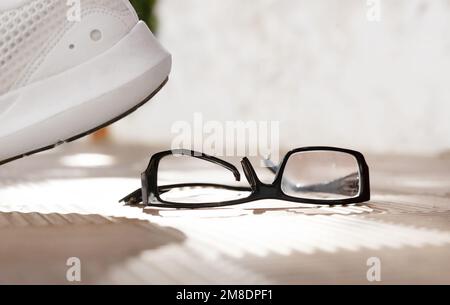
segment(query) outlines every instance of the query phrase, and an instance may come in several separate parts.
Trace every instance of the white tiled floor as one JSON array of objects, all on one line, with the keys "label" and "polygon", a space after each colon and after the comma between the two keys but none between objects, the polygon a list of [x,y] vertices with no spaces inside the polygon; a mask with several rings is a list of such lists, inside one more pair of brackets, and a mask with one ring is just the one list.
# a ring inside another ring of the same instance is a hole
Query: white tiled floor
[{"label": "white tiled floor", "polygon": [[[0,283],[66,283],[66,260],[73,256],[81,258],[84,283],[366,283],[367,259],[374,256],[380,258],[382,265],[382,282],[387,283],[450,283],[450,204],[448,179],[435,179],[441,182],[433,185],[429,177],[445,177],[450,160],[420,159],[401,161],[421,169],[417,171],[406,172],[404,163],[394,162],[388,157],[372,159],[373,197],[371,202],[360,205],[328,207],[310,206],[273,201],[264,201],[227,208],[196,210],[174,210],[123,206],[116,201],[139,185],[138,172],[145,167],[149,153],[147,148],[136,147],[132,150],[108,147],[92,148],[71,145],[62,149],[0,167]],[[61,157],[77,154],[80,148],[97,154],[96,160],[110,160],[100,168],[84,166],[69,167],[61,164]],[[98,157],[100,153],[115,156],[108,159]],[[391,180],[390,186],[384,184],[385,180]]]}]

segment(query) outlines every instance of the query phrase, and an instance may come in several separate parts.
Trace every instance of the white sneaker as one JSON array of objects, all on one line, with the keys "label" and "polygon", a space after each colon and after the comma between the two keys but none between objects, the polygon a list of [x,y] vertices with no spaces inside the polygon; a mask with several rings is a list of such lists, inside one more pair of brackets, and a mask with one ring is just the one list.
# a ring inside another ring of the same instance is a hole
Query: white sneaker
[{"label": "white sneaker", "polygon": [[156,40],[146,25],[140,21],[128,0],[0,0],[0,164],[53,147],[58,144],[80,138],[129,114],[151,98],[166,82],[171,69],[171,56]]}]

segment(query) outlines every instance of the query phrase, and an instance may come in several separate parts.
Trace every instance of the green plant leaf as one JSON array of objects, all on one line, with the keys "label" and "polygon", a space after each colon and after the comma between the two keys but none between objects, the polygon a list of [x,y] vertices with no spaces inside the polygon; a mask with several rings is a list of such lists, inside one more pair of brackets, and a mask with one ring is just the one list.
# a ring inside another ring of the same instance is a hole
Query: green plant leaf
[{"label": "green plant leaf", "polygon": [[147,24],[154,34],[157,30],[158,25],[158,21],[155,12],[155,8],[157,0],[130,0],[131,4],[133,5],[137,12],[140,19],[147,23]]}]

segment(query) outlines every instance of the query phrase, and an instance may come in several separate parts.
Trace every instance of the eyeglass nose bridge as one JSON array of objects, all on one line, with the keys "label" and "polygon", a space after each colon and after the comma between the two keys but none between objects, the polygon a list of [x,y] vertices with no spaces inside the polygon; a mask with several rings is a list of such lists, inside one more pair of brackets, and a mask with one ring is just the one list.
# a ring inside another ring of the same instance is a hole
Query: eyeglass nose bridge
[{"label": "eyeglass nose bridge", "polygon": [[279,198],[280,194],[279,188],[276,185],[276,183],[272,184],[266,184],[260,181],[249,159],[246,156],[241,162],[245,175],[251,187],[253,192],[258,194],[258,195],[267,199],[272,198]]}]

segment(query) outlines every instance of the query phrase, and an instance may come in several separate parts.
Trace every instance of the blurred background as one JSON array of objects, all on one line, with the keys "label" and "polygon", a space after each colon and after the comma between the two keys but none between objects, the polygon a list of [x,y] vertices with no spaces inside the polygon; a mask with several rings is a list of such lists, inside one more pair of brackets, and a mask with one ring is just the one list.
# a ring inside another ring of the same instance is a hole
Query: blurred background
[{"label": "blurred background", "polygon": [[381,0],[379,22],[368,18],[369,11],[378,0],[261,0],[255,1],[223,0],[133,0],[133,4],[154,30],[162,43],[174,56],[173,70],[168,84],[154,100],[133,115],[113,126],[109,131],[109,138],[120,143],[136,143],[170,147],[173,136],[171,126],[177,120],[193,122],[193,112],[202,112],[204,120],[234,121],[239,120],[275,120],[280,122],[280,144],[286,148],[308,145],[330,145],[347,147],[375,153],[414,154],[436,155],[450,149],[450,1],[446,0]]}]

